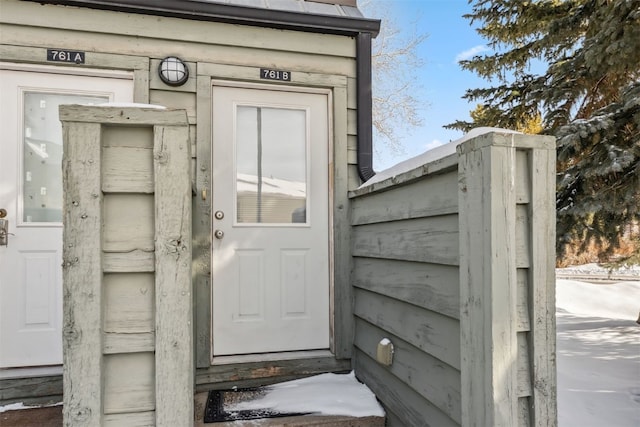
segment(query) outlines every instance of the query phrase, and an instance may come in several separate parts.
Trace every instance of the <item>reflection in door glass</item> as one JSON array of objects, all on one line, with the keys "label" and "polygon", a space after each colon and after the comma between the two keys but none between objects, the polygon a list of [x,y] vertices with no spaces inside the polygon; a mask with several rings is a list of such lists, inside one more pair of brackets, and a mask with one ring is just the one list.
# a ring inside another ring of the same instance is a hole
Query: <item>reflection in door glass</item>
[{"label": "reflection in door glass", "polygon": [[24,92],[23,147],[23,222],[62,222],[62,173],[61,169],[62,151],[62,133],[61,124],[58,119],[58,107],[62,104],[94,104],[108,102],[108,97],[88,96],[31,92]]},{"label": "reflection in door glass", "polygon": [[306,110],[244,106],[238,106],[236,113],[236,183],[237,223],[307,223],[307,173],[306,148],[307,135],[306,124],[307,114]]}]

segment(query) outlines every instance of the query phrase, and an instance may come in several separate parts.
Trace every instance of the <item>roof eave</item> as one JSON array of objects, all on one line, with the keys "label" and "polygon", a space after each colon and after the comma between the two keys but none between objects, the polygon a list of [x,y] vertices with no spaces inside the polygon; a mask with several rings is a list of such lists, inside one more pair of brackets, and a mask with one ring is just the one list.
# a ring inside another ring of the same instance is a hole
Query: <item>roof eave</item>
[{"label": "roof eave", "polygon": [[380,27],[380,20],[355,17],[311,14],[307,13],[248,7],[219,3],[205,2],[198,0],[178,0],[170,1],[148,0],[25,0],[45,4],[55,4],[151,15],[206,21],[210,21],[302,31],[354,36],[360,33],[370,33],[374,38],[378,34]]}]

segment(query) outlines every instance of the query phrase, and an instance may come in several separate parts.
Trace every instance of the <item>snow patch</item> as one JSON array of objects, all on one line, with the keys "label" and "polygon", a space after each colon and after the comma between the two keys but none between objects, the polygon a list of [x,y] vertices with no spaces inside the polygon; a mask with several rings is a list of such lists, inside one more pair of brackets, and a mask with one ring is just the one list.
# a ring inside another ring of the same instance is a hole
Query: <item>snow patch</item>
[{"label": "snow patch", "polygon": [[566,273],[576,275],[582,275],[589,276],[587,275],[602,276],[622,276],[640,280],[640,265],[623,265],[615,269],[611,269],[601,266],[596,263],[587,264],[555,269],[559,273]]},{"label": "snow patch", "polygon": [[[165,110],[166,108],[165,106],[153,104],[136,103],[116,102],[110,102],[108,103],[99,104],[96,106],[104,107],[127,108],[141,108],[154,109]],[[96,105],[95,103],[90,105]]]},{"label": "snow patch", "polygon": [[[563,427],[579,426],[584,427],[601,427],[605,426],[628,427],[640,427],[640,326],[635,323],[640,307],[640,277],[638,281],[623,281],[611,284],[597,284],[568,280],[557,280],[556,291],[557,318],[558,426]],[[572,267],[583,274],[590,272],[595,273],[601,270],[597,265],[592,264]],[[638,265],[630,270],[640,269]]]},{"label": "snow patch", "polygon": [[0,406],[0,413],[6,412],[9,411],[29,409],[44,407],[60,406],[64,403],[60,402],[56,403],[42,406],[25,406],[23,402],[16,402],[18,403],[7,404],[9,405]]},{"label": "snow patch", "polygon": [[323,374],[307,378],[282,383],[267,387],[267,392],[264,396],[252,401],[241,402],[225,409],[234,411],[247,410],[256,410],[268,408],[278,412],[299,413],[312,413],[320,415],[334,415],[358,417],[366,417],[371,416],[384,417],[385,413],[373,394],[367,386],[357,381],[353,371],[349,374]]},{"label": "snow patch", "polygon": [[458,139],[426,151],[419,155],[401,162],[384,170],[379,172],[359,187],[360,189],[371,185],[399,175],[420,167],[426,164],[443,158],[456,153],[456,147],[461,144],[469,140],[490,132],[509,133],[520,134],[521,132],[506,129],[490,127],[480,127],[473,129],[462,137]]},{"label": "snow patch", "polygon": [[619,282],[614,284],[594,284],[571,280],[557,279],[556,284],[557,308],[559,312],[571,313],[575,315],[615,319],[624,319],[634,321],[638,318],[640,307],[640,281]]}]

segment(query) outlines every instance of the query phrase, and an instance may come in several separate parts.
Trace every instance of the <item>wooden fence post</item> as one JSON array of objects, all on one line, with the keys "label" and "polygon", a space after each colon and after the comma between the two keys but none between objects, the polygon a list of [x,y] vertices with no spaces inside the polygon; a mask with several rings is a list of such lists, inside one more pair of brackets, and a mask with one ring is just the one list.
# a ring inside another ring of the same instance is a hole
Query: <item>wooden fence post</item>
[{"label": "wooden fence post", "polygon": [[64,134],[64,284],[64,385],[64,425],[69,426],[132,426],[136,425],[193,426],[194,363],[191,259],[192,243],[191,188],[189,127],[185,111],[148,108],[65,105],[59,108]]},{"label": "wooden fence post", "polygon": [[555,310],[554,299],[555,201],[555,140],[551,137],[492,132],[467,141],[458,147],[459,159],[461,346],[461,376],[462,426],[473,426],[556,425],[555,378]]}]

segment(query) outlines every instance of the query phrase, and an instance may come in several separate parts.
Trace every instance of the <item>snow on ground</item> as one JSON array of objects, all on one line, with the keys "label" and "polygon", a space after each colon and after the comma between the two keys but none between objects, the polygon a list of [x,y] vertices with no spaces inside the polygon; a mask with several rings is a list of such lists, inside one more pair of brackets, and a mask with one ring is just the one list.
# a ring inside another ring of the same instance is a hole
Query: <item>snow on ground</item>
[{"label": "snow on ground", "polygon": [[[636,322],[640,308],[640,277],[636,280],[602,284],[560,279],[556,283],[557,327],[558,400],[559,427],[640,427],[640,326]],[[593,266],[575,267],[577,274],[593,274],[599,270]]]},{"label": "snow on ground", "polygon": [[348,374],[323,374],[307,378],[277,384],[269,387],[267,394],[257,399],[236,404],[225,409],[234,411],[245,410],[257,410],[265,408],[269,408],[279,412],[298,413],[312,413],[324,415],[337,415],[358,417],[377,416],[384,417],[384,411],[370,390],[356,379],[354,373]]}]

